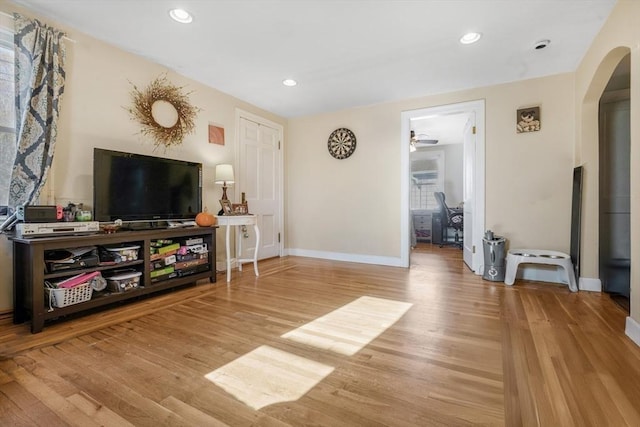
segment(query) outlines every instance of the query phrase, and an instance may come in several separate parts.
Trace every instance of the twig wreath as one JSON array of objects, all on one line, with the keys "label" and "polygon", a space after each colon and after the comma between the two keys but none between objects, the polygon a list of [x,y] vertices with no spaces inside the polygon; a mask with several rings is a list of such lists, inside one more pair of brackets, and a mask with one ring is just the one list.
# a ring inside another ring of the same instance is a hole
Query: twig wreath
[{"label": "twig wreath", "polygon": [[[133,119],[139,122],[142,126],[140,133],[151,138],[156,147],[160,146],[169,147],[181,144],[185,136],[194,132],[195,125],[194,120],[200,109],[191,105],[188,98],[189,93],[182,93],[183,87],[178,87],[168,82],[167,78],[163,75],[151,82],[147,88],[141,91],[134,84],[131,93],[133,104],[132,108],[127,108]],[[178,115],[168,122],[160,120],[154,116],[154,104],[158,106],[165,103],[170,104]]]}]

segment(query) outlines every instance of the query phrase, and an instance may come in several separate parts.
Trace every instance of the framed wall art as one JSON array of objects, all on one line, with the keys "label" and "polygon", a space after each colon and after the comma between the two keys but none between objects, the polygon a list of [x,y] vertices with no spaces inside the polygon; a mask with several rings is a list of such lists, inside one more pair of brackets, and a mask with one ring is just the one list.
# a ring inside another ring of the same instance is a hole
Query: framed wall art
[{"label": "framed wall art", "polygon": [[539,131],[541,127],[540,113],[540,109],[539,105],[534,107],[530,107],[517,110],[516,127],[517,133],[523,133],[530,132]]},{"label": "framed wall art", "polygon": [[214,144],[225,145],[224,132],[224,127],[218,126],[214,124],[209,124],[208,131],[208,142]]}]

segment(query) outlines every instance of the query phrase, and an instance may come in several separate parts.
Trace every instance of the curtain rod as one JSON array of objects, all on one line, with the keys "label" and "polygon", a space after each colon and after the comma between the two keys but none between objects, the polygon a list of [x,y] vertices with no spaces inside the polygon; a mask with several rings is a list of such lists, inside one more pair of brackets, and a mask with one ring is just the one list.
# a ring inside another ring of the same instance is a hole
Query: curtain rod
[{"label": "curtain rod", "polygon": [[[0,10],[0,15],[1,15],[14,19],[14,16],[11,14],[1,11]],[[77,44],[76,40],[72,39],[66,35],[61,38],[65,39],[70,42],[75,44],[76,42]]]}]

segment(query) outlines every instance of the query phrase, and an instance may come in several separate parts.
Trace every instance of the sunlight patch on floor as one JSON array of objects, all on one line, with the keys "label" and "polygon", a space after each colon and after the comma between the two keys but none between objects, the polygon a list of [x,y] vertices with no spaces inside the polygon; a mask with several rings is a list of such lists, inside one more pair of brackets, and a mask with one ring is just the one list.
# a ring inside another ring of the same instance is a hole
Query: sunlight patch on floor
[{"label": "sunlight patch on floor", "polygon": [[[268,346],[260,346],[249,353],[205,375],[206,378],[250,407],[257,410],[272,404],[298,400],[331,373],[336,368]],[[371,297],[361,297],[301,327],[282,335],[286,339],[349,356],[353,355],[376,338],[395,323],[408,311],[412,304],[403,302]]]},{"label": "sunlight patch on floor", "polygon": [[252,408],[257,410],[272,404],[296,400],[302,397],[312,388],[332,372],[335,368],[267,346],[261,346],[241,357],[205,375],[206,378]]},{"label": "sunlight patch on floor", "polygon": [[404,302],[365,296],[358,299],[301,327],[282,335],[282,337],[297,342],[345,355],[353,355],[359,351],[390,327],[408,311],[412,304]]}]

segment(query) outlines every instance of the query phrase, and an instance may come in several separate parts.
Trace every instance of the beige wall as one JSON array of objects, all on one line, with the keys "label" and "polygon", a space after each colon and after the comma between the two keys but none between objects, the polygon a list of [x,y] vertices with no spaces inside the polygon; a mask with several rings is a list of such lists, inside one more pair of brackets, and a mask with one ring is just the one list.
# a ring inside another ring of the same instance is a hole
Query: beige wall
[{"label": "beige wall", "polygon": [[[218,212],[221,188],[213,183],[215,165],[219,163],[233,163],[235,156],[235,110],[239,108],[261,116],[286,127],[286,120],[213,89],[193,81],[138,56],[128,53],[56,23],[41,19],[46,22],[64,30],[75,43],[67,43],[67,77],[53,167],[53,202],[64,205],[70,202],[81,202],[91,205],[93,196],[92,175],[92,154],[95,147],[194,161],[203,163],[203,204],[213,212]],[[192,104],[202,109],[197,118],[195,133],[186,137],[182,146],[165,150],[161,148],[154,150],[153,143],[137,134],[139,128],[124,108],[130,105],[131,82],[141,89],[164,72],[171,83],[193,92],[189,96]],[[7,256],[10,247],[3,236],[0,245],[0,311],[12,309],[11,256]],[[225,147],[208,143],[208,122],[213,122],[225,128]],[[14,7],[4,0],[0,0],[0,11],[8,13],[19,11],[28,16],[34,15]],[[218,260],[224,259],[224,240],[218,232]],[[228,197],[233,198],[233,188]]]},{"label": "beige wall", "polygon": [[[288,185],[286,201],[287,219],[286,225],[287,247],[294,251],[298,250],[383,257],[398,257],[400,252],[399,187],[400,166],[398,141],[400,132],[398,107],[386,104],[376,106],[290,120],[288,141],[285,147],[287,170],[286,180]],[[334,159],[327,150],[327,140],[331,131],[346,126],[356,134],[357,146],[353,156],[343,160]]]},{"label": "beige wall", "polygon": [[[511,246],[569,250],[571,172],[574,164],[587,163],[586,228],[594,224],[592,199],[598,194],[593,182],[593,135],[589,128],[591,109],[581,106],[593,85],[609,79],[599,66],[615,47],[626,46],[632,51],[632,75],[640,75],[638,56],[640,30],[635,23],[640,15],[640,2],[621,0],[576,72],[524,81],[359,108],[290,120],[287,129],[285,120],[171,72],[160,66],[64,27],[76,44],[68,44],[69,69],[54,170],[53,194],[57,203],[91,202],[91,154],[94,146],[203,162],[205,178],[204,201],[214,211],[221,190],[212,184],[213,166],[222,162],[233,162],[235,136],[234,111],[237,106],[285,126],[285,199],[286,249],[394,258],[400,256],[400,129],[400,115],[402,111],[481,99],[486,101],[486,227],[507,237]],[[130,82],[143,86],[164,71],[173,83],[194,91],[191,101],[203,110],[198,117],[196,134],[188,137],[182,147],[165,152],[153,150],[152,144],[136,135],[137,127],[123,108],[129,103]],[[349,127],[359,139],[355,155],[345,160],[335,160],[327,153],[327,136],[337,127]],[[0,311],[11,307],[11,249],[2,237],[0,244]],[[530,134],[515,134],[515,111],[520,107],[541,105],[542,131]],[[583,266],[588,277],[596,277],[597,242],[594,235],[585,232],[584,253],[587,261]],[[639,196],[634,196],[632,205],[632,265],[638,265],[640,228],[638,224]],[[223,147],[207,144],[206,125],[211,121],[225,126],[227,145]],[[632,270],[632,316],[638,320],[640,276],[637,268]],[[636,143],[640,122],[632,119],[632,164],[638,164],[640,153]],[[638,194],[639,172],[632,168],[632,194]],[[632,99],[640,99],[640,84],[632,78]],[[15,8],[4,0],[0,0],[0,11],[11,13]],[[632,100],[632,116],[639,115]]]},{"label": "beige wall", "polygon": [[[294,253],[310,252],[366,255],[395,258],[400,258],[400,161],[401,150],[409,147],[400,138],[400,118],[403,111],[480,99],[486,100],[486,227],[506,237],[512,246],[569,251],[571,192],[574,132],[574,84],[573,73],[554,76],[452,93],[341,111],[289,120],[288,142],[286,146],[287,164],[287,247]],[[327,152],[327,139],[332,130],[344,126],[354,131],[358,141],[355,153],[347,160],[336,160]],[[536,105],[541,107],[542,130],[531,134],[515,134],[516,109]]]},{"label": "beige wall", "polygon": [[604,88],[620,59],[627,53],[631,52],[631,232],[631,316],[636,322],[640,321],[640,170],[637,166],[640,162],[640,109],[637,104],[640,99],[640,81],[635,77],[640,75],[640,27],[637,23],[640,19],[640,2],[633,0],[619,0],[604,26],[588,51],[576,72],[576,91],[575,95],[576,113],[576,156],[577,164],[583,164],[585,169],[584,183],[583,236],[582,248],[584,276],[598,278],[598,152],[597,103]]}]

